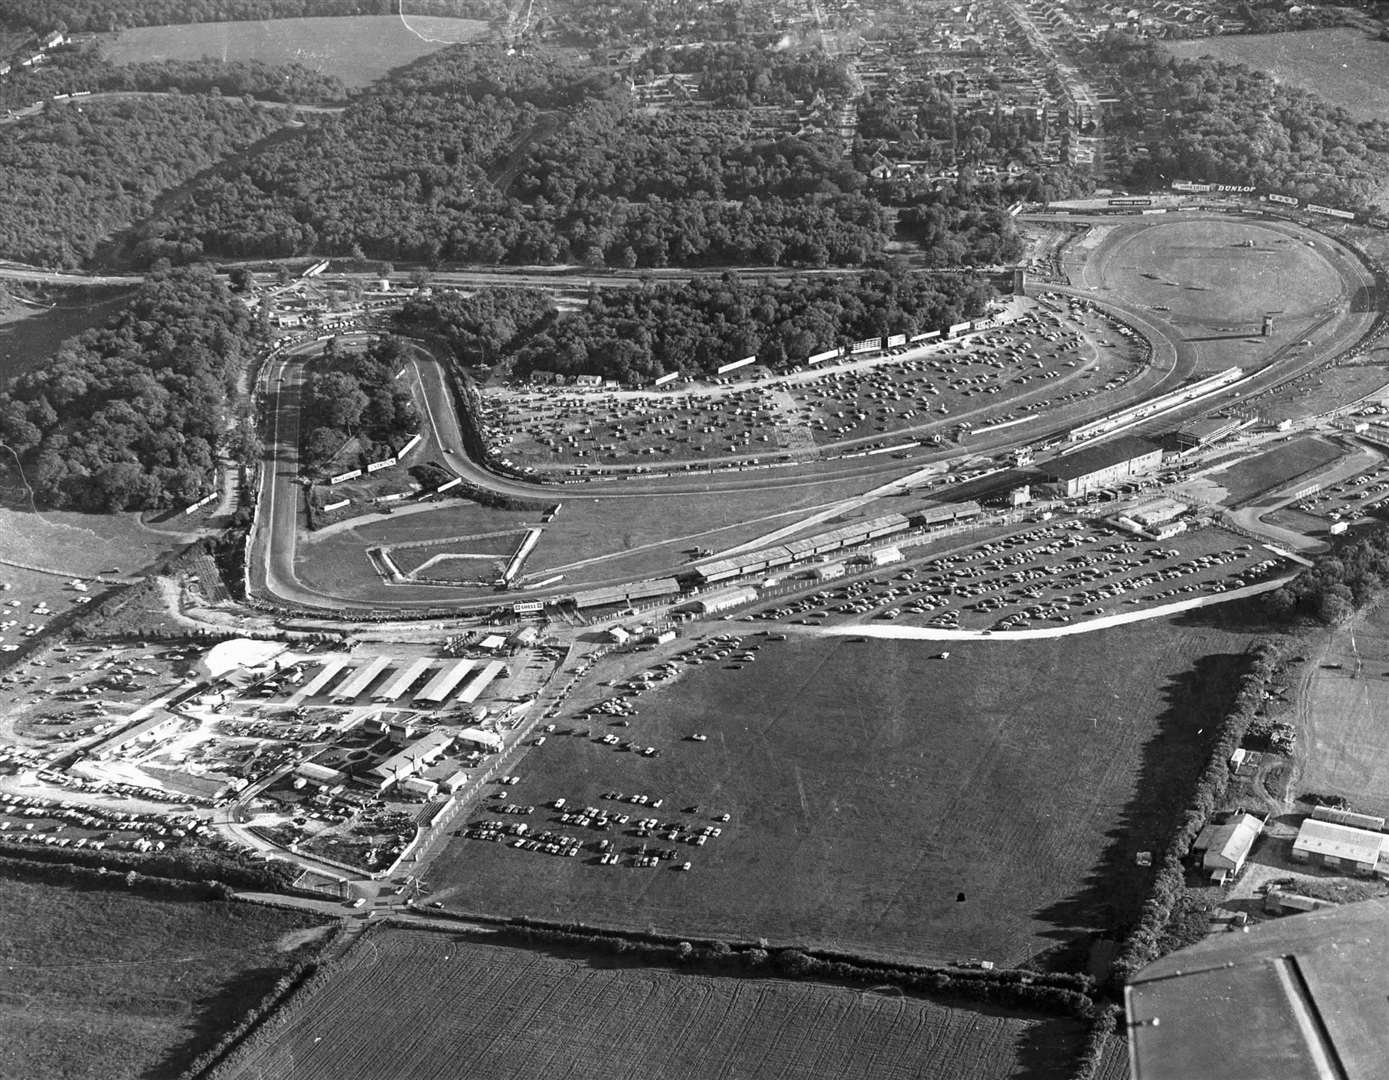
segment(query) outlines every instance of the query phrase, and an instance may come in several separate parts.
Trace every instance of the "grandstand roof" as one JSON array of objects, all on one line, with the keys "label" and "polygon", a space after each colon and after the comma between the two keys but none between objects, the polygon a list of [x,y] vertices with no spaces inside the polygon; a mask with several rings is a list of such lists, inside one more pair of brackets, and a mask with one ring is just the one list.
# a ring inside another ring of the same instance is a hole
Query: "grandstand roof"
[{"label": "grandstand roof", "polygon": [[1135,436],[1127,436],[1056,458],[1040,466],[1041,471],[1055,480],[1065,480],[1076,479],[1126,461],[1161,451],[1159,446],[1145,439]]}]

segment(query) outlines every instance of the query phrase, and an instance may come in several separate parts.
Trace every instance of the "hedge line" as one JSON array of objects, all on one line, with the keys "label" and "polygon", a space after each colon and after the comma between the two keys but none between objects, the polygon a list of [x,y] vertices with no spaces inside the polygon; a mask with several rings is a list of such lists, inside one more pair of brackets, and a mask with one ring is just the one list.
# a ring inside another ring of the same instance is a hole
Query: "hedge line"
[{"label": "hedge line", "polygon": [[196,883],[215,888],[218,884],[231,888],[275,892],[321,898],[320,894],[294,888],[292,883],[298,875],[297,869],[281,861],[265,862],[241,857],[234,853],[204,848],[181,848],[155,852],[37,847],[0,840],[0,856],[50,865],[68,865],[90,869],[105,868],[108,873],[134,873],[156,879]]},{"label": "hedge line", "polygon": [[507,941],[524,945],[559,945],[642,960],[651,965],[692,968],[715,973],[755,973],[786,978],[870,985],[891,984],[916,993],[1016,1006],[1083,1018],[1094,1015],[1093,983],[1087,976],[1067,973],[1046,974],[1015,969],[993,970],[936,967],[872,959],[851,954],[806,948],[772,948],[765,942],[731,942],[715,939],[686,939],[646,932],[600,930],[578,924],[554,924],[523,917],[499,922],[486,918],[495,928],[486,934],[486,941]]},{"label": "hedge line", "polygon": [[1105,1005],[1096,1011],[1082,1053],[1070,1080],[1094,1080],[1103,1062],[1111,1038],[1116,1034],[1118,1024],[1123,1014],[1121,1009],[1114,1005]]},{"label": "hedge line", "polygon": [[54,862],[0,853],[0,877],[21,878],[59,886],[86,885],[110,889],[122,886],[129,890],[148,894],[162,899],[223,900],[232,898],[230,888],[220,883],[162,877],[131,870],[123,872],[65,862]]},{"label": "hedge line", "polygon": [[[284,1008],[296,997],[308,995],[325,983],[334,974],[334,964],[320,962],[317,958],[303,960],[278,980],[259,1002],[244,1014],[235,1026],[223,1034],[216,1044],[196,1057],[179,1075],[178,1080],[206,1080],[221,1074],[234,1051],[263,1026],[282,1024],[288,1019]],[[316,953],[320,957],[336,947],[346,929],[340,925],[332,936]]]},{"label": "hedge line", "polygon": [[1184,858],[1228,790],[1230,779],[1228,760],[1241,743],[1250,724],[1266,696],[1267,685],[1282,666],[1286,651],[1280,644],[1266,641],[1256,646],[1249,671],[1242,677],[1239,691],[1231,709],[1221,721],[1207,764],[1197,783],[1187,812],[1166,848],[1154,880],[1149,899],[1144,903],[1137,926],[1129,933],[1112,968],[1111,976],[1115,990],[1159,955],[1161,937],[1185,885]]}]

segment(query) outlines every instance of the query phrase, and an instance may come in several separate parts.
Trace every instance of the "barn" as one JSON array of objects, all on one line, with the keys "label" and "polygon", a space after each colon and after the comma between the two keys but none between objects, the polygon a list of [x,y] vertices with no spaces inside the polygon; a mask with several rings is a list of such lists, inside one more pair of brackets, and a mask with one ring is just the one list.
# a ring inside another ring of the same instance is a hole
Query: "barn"
[{"label": "barn", "polygon": [[1297,861],[1318,863],[1328,868],[1368,875],[1376,873],[1385,843],[1389,838],[1386,834],[1308,817],[1302,824],[1292,850],[1292,857]]},{"label": "barn", "polygon": [[1202,869],[1215,883],[1223,883],[1239,874],[1263,828],[1263,821],[1251,814],[1239,814],[1225,823],[1208,825],[1201,831],[1191,849],[1202,854]]}]

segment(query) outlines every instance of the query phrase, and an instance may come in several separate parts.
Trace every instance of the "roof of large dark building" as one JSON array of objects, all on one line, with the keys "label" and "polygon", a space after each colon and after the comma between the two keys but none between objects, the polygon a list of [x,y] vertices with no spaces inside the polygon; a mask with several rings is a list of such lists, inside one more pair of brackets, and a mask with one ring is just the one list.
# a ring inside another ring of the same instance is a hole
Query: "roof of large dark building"
[{"label": "roof of large dark building", "polygon": [[1126,436],[1059,457],[1041,465],[1040,470],[1047,475],[1058,480],[1074,479],[1131,459],[1155,452],[1160,449],[1156,444],[1136,436]]},{"label": "roof of large dark building", "polygon": [[1239,932],[1216,935],[1150,964],[1131,981],[1125,990],[1133,1080],[1191,1080],[1202,1076],[1227,1080],[1376,1080],[1385,1076],[1389,1039],[1385,1003],[1389,988],[1389,899],[1379,899],[1283,918]]}]

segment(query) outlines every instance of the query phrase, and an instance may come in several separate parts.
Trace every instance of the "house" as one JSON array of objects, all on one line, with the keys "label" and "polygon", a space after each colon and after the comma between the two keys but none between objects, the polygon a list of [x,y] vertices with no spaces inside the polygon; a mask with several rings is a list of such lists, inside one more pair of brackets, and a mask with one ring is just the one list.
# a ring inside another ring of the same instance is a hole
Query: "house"
[{"label": "house", "polygon": [[1303,821],[1292,849],[1292,859],[1304,862],[1316,862],[1327,868],[1368,875],[1376,872],[1385,843],[1389,838],[1384,833],[1308,818]]},{"label": "house", "polygon": [[1229,821],[1218,825],[1206,825],[1194,843],[1191,850],[1202,854],[1202,869],[1217,883],[1222,883],[1239,875],[1263,827],[1263,820],[1249,814],[1238,814]]}]

